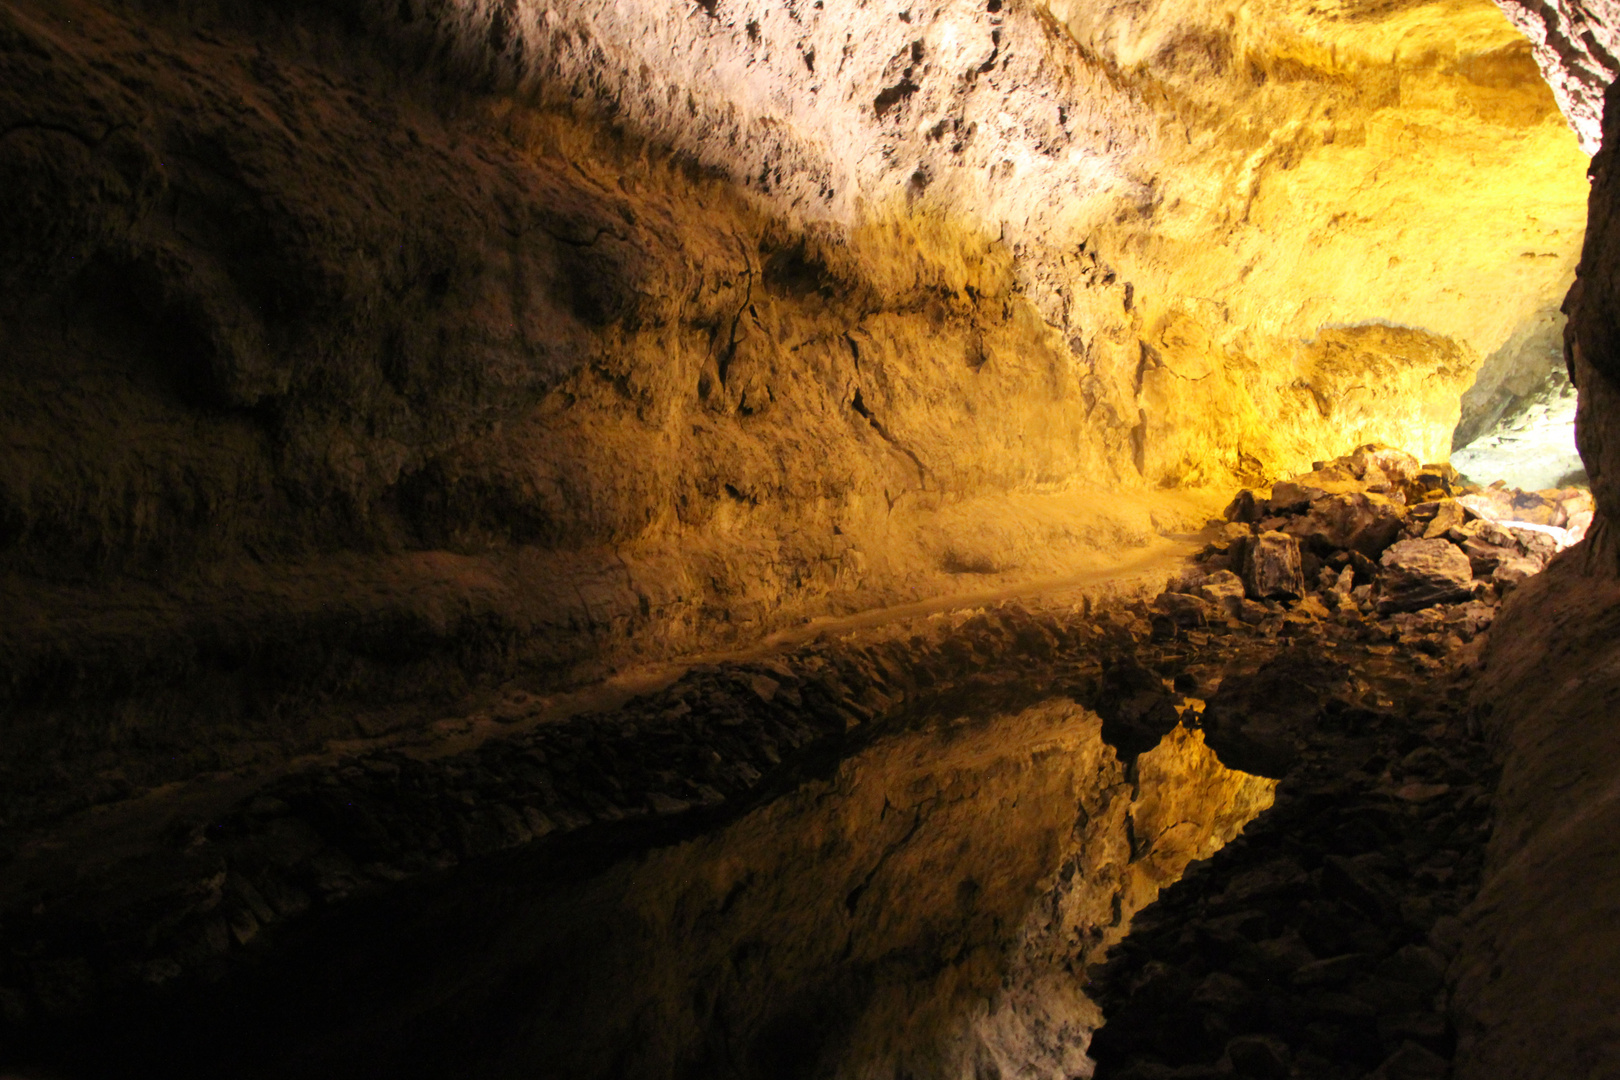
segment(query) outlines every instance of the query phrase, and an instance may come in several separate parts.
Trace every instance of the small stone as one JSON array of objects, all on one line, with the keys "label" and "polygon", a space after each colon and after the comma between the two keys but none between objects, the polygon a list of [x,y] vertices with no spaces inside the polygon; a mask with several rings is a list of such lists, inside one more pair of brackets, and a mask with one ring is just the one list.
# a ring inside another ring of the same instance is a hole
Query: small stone
[{"label": "small stone", "polygon": [[1384,572],[1380,585],[1379,612],[1384,613],[1418,610],[1435,604],[1469,600],[1472,595],[1473,570],[1468,557],[1447,539],[1404,540],[1391,546],[1382,557]]}]

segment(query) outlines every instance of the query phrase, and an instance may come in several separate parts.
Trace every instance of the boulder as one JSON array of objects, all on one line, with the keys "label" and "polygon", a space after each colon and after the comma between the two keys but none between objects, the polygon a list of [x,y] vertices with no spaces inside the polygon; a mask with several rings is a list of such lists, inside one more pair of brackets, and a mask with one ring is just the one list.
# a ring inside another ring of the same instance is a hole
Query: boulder
[{"label": "boulder", "polygon": [[1228,522],[1243,523],[1257,522],[1266,510],[1265,500],[1259,498],[1253,490],[1243,488],[1225,509],[1224,516]]},{"label": "boulder", "polygon": [[1223,609],[1230,609],[1245,597],[1246,591],[1243,580],[1235,573],[1227,570],[1220,570],[1208,575],[1198,590],[1198,594],[1202,599]]},{"label": "boulder", "polygon": [[1296,480],[1280,481],[1272,487],[1270,501],[1273,511],[1284,513],[1305,509],[1311,503],[1326,496],[1328,492],[1322,487],[1310,484],[1303,478]]},{"label": "boulder", "polygon": [[1349,457],[1350,467],[1373,491],[1386,484],[1389,492],[1402,491],[1416,480],[1424,469],[1419,461],[1409,453],[1378,444],[1368,444],[1358,448]]},{"label": "boulder", "polygon": [[1513,500],[1511,493],[1498,489],[1485,489],[1475,493],[1459,496],[1456,501],[1477,518],[1493,521],[1514,520]]},{"label": "boulder", "polygon": [[1511,497],[1512,513],[1512,520],[1525,522],[1546,526],[1560,526],[1568,518],[1559,500],[1557,491],[1551,492],[1551,497],[1546,493],[1518,491]]},{"label": "boulder", "polygon": [[1375,558],[1397,537],[1404,525],[1401,513],[1390,499],[1375,493],[1344,493],[1323,498],[1311,504],[1307,514],[1289,523],[1286,529],[1288,533],[1322,551],[1341,549],[1356,551],[1369,558]]},{"label": "boulder", "polygon": [[1468,600],[1472,594],[1473,569],[1469,557],[1451,542],[1443,539],[1415,539],[1395,543],[1383,554],[1378,606],[1380,613],[1416,610],[1436,604]]},{"label": "boulder", "polygon": [[1305,594],[1305,589],[1298,542],[1294,537],[1279,531],[1268,531],[1256,535],[1249,544],[1245,553],[1243,578],[1249,596],[1255,599],[1296,599]]},{"label": "boulder", "polygon": [[1571,544],[1568,531],[1555,526],[1537,525],[1526,522],[1514,522],[1504,526],[1526,555],[1543,563]]},{"label": "boulder", "polygon": [[1210,602],[1196,596],[1178,592],[1164,592],[1153,601],[1153,608],[1175,626],[1184,629],[1206,625],[1216,614],[1216,607]]},{"label": "boulder", "polygon": [[1459,481],[1459,475],[1456,469],[1448,463],[1442,464],[1425,463],[1421,466],[1417,475],[1414,479],[1416,484],[1426,490],[1438,490],[1449,494]]}]

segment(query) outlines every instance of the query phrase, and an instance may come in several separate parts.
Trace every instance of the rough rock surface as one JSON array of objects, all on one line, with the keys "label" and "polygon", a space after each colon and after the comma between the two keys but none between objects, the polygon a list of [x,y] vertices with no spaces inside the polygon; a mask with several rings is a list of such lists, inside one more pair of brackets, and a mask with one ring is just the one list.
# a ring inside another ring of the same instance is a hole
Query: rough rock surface
[{"label": "rough rock surface", "polygon": [[[10,790],[108,793],[318,749],[322,740],[423,721],[436,702],[517,679],[544,692],[631,662],[753,639],[817,615],[1003,587],[1105,565],[1208,513],[1175,486],[1269,478],[1367,438],[1443,450],[1472,367],[1563,290],[1579,227],[1581,161],[1521,40],[1484,0],[1339,19],[1290,7],[1084,9],[1016,4],[694,6],[680,11],[608,4],[10,1],[0,8],[0,179],[13,209],[0,223],[0,605],[0,704],[15,722],[0,764]],[[1458,198],[1497,228],[1455,228]]]},{"label": "rough rock surface", "polygon": [[1620,1028],[1613,1005],[1620,996],[1620,936],[1615,931],[1614,900],[1620,877],[1612,839],[1620,821],[1615,795],[1620,750],[1611,718],[1615,699],[1620,583],[1612,541],[1600,533],[1521,586],[1505,605],[1484,656],[1484,669],[1472,699],[1480,721],[1494,744],[1503,772],[1480,898],[1466,913],[1467,940],[1455,977],[1459,1031],[1457,1075],[1464,1080],[1526,1080],[1549,1076],[1602,1076],[1620,1059]]},{"label": "rough rock surface", "polygon": [[[1057,575],[1091,552],[1117,555],[1202,516],[1163,489],[1283,476],[1339,448],[1378,439],[1443,457],[1461,390],[1482,358],[1542,333],[1570,274],[1585,190],[1560,101],[1586,140],[1615,22],[1600,6],[1515,7],[1527,44],[1482,0],[1351,7],[1283,3],[737,3],[339,2],[6,0],[0,17],[0,531],[0,705],[8,725],[0,772],[7,830],[80,828],[60,850],[72,884],[7,915],[50,945],[7,950],[6,1024],[67,1019],[99,993],[215,972],[287,913],[372,887],[432,890],[437,852],[499,860],[546,836],[588,861],[602,832],[747,801],[788,744],[837,739],[837,707],[790,722],[723,702],[798,690],[764,671],[715,687],[715,739],[682,742],[686,775],[662,776],[636,739],[686,738],[678,715],[556,750],[561,779],[530,759],[416,769],[379,755],[309,774],[323,786],[228,819],[251,864],[298,878],[295,893],[244,887],[210,860],[212,813],[139,843],[143,886],[94,894],[97,868],[76,864],[102,821],[166,784],[280,768],[335,736],[408,738],[430,728],[440,705],[514,678],[551,690],[623,662],[749,639],[813,615]],[[1293,607],[1196,587],[1128,620],[1167,643],[1214,635],[1292,636],[1340,619],[1422,670],[1476,614],[1403,612],[1367,631],[1389,534],[1306,527]],[[1569,345],[1585,455],[1604,520],[1620,512],[1620,293],[1610,157],[1599,156]],[[1548,533],[1456,523],[1448,489],[1377,451],[1337,464],[1367,500],[1388,499],[1408,538],[1474,547],[1477,602],[1537,591]],[[1177,706],[1117,656],[1093,688],[1139,770]],[[1299,527],[1299,485],[1243,515],[1242,537]],[[1250,750],[1293,762],[1285,717],[1241,731]],[[1274,1069],[1284,1052],[1258,1034],[1227,1053],[1249,1070]],[[1514,1049],[1480,1035],[1461,1060],[1483,1078]],[[1578,517],[1547,495],[1528,524],[1560,529]],[[1232,535],[1204,563],[1212,577],[1244,568]],[[1385,1070],[1426,1068],[1423,1028]],[[1581,856],[1544,834],[1528,849],[1566,867]],[[410,813],[350,816],[379,790]],[[1523,701],[1499,724],[1537,746]],[[924,931],[913,959],[951,944]],[[1541,977],[1513,953],[1516,987]],[[1528,77],[1539,59],[1560,97]],[[1486,987],[1478,1016],[1504,1015]],[[1572,985],[1554,964],[1542,988]]]},{"label": "rough rock surface", "polygon": [[1279,599],[1298,599],[1305,591],[1298,541],[1282,532],[1269,531],[1256,534],[1244,547],[1244,578],[1249,596],[1256,600]]},{"label": "rough rock surface", "polygon": [[1594,155],[1603,143],[1604,94],[1620,70],[1620,8],[1609,0],[1496,0],[1507,17],[1532,43],[1537,64],[1586,152]]},{"label": "rough rock surface", "polygon": [[1380,582],[1379,608],[1381,612],[1414,611],[1437,604],[1465,600],[1471,595],[1474,572],[1470,557],[1448,540],[1436,538],[1403,540],[1392,545],[1382,554],[1381,563],[1385,570]]}]

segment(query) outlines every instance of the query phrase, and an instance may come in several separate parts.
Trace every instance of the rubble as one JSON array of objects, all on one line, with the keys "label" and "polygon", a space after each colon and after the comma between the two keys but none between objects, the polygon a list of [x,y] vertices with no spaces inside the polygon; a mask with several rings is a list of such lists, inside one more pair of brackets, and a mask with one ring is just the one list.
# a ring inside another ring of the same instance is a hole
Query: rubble
[{"label": "rubble", "polygon": [[[1240,505],[1229,521],[1274,527],[1300,539],[1306,592],[1296,600],[1264,602],[1251,634],[1274,637],[1278,649],[1253,669],[1234,672],[1210,689],[1199,722],[1225,764],[1280,778],[1276,805],[1205,864],[1196,864],[1137,917],[1127,938],[1090,972],[1090,990],[1107,1019],[1090,1044],[1098,1080],[1291,1076],[1351,1080],[1449,1076],[1456,1037],[1448,1010],[1447,969],[1463,940],[1459,914],[1479,887],[1496,768],[1466,709],[1470,643],[1491,624],[1502,595],[1579,539],[1590,516],[1591,495],[1578,491],[1523,492],[1462,487],[1455,472],[1380,447],[1365,447]],[[1232,534],[1229,525],[1201,556],[1209,576],[1190,587],[1223,596],[1232,584],[1224,565],[1259,541]],[[1245,612],[1234,610],[1226,625],[1239,635]]]}]

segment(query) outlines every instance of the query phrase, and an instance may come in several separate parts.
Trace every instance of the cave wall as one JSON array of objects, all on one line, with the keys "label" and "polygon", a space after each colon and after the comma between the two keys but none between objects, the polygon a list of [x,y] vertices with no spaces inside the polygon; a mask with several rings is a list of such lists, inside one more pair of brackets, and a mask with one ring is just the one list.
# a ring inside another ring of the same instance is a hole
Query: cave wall
[{"label": "cave wall", "polygon": [[1555,34],[1537,54],[1560,96],[1585,93],[1586,111],[1570,115],[1587,144],[1602,146],[1592,161],[1588,224],[1576,280],[1565,302],[1564,354],[1570,377],[1579,391],[1576,439],[1597,500],[1597,519],[1585,542],[1562,555],[1505,603],[1482,659],[1473,705],[1503,764],[1481,896],[1465,913],[1466,943],[1452,974],[1459,1038],[1456,1074],[1462,1080],[1525,1080],[1552,1075],[1607,1076],[1620,1054],[1613,1004],[1620,992],[1620,938],[1615,933],[1616,857],[1613,838],[1620,826],[1613,704],[1620,695],[1620,654],[1614,616],[1620,608],[1620,561],[1611,524],[1620,512],[1620,391],[1616,328],[1619,311],[1616,211],[1620,204],[1612,165],[1620,121],[1608,48],[1620,20],[1602,6],[1558,4],[1535,8],[1549,26],[1577,27],[1591,60]]},{"label": "cave wall", "polygon": [[[0,176],[13,205],[0,227],[0,598],[15,615],[0,628],[12,789],[96,773],[116,788],[138,758],[143,782],[242,765],[434,713],[446,701],[515,676],[544,691],[641,660],[754,639],[807,617],[1037,581],[1100,566],[1202,522],[1236,480],[1257,481],[1372,439],[1443,458],[1472,369],[1562,293],[1575,253],[1583,160],[1523,41],[1485,2],[1301,12],[1219,5],[1098,10],[1016,3],[703,5],[664,10],[607,4],[10,1],[0,8]],[[1459,200],[1492,229],[1459,226]]]}]

